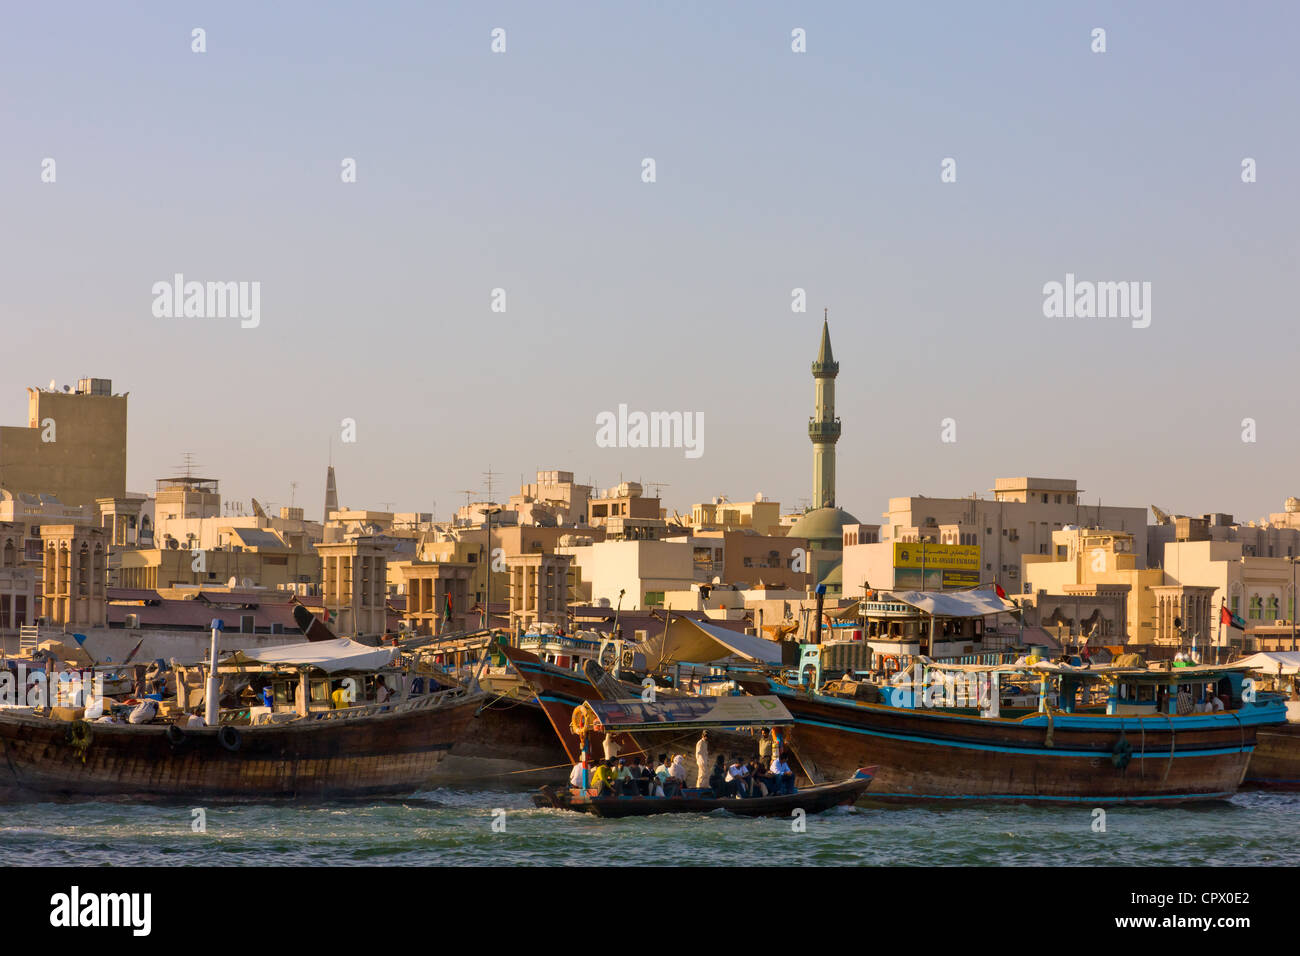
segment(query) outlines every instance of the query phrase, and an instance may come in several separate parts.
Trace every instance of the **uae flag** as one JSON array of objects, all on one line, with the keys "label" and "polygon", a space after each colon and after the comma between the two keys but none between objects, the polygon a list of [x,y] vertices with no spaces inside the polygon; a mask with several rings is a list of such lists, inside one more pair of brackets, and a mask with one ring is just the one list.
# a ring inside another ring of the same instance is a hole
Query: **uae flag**
[{"label": "uae flag", "polygon": [[450,624],[452,621],[453,611],[452,600],[449,592],[446,596],[443,621],[444,619],[444,624]]},{"label": "uae flag", "polygon": [[1244,631],[1247,625],[1245,620],[1230,612],[1226,605],[1221,608],[1221,624]]}]

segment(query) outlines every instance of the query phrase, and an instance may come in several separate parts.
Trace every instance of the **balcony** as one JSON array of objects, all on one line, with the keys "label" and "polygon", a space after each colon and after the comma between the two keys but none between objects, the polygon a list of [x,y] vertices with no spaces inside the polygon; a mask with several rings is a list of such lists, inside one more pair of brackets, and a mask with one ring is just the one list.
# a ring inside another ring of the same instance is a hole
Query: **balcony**
[{"label": "balcony", "polygon": [[831,421],[821,421],[810,419],[808,429],[810,439],[816,442],[828,442],[832,443],[837,442],[841,434],[841,423],[838,417]]}]

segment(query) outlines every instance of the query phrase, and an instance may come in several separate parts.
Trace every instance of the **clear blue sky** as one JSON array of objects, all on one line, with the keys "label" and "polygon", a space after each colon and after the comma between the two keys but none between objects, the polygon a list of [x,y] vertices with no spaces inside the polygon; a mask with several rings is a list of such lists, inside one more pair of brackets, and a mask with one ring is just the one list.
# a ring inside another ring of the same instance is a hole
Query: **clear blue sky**
[{"label": "clear blue sky", "polygon": [[[828,307],[840,373],[839,503],[874,521],[892,494],[958,495],[989,488],[996,474],[1077,477],[1090,500],[1257,518],[1300,490],[1295,394],[1300,147],[1300,9],[1289,3],[703,4],[107,3],[10,4],[0,36],[0,308],[9,359],[0,364],[0,423],[25,422],[24,385],[95,375],[130,393],[129,487],[146,491],[190,450],[228,497],[287,503],[291,480],[310,515],[319,511],[331,435],[343,504],[449,513],[491,464],[506,491],[537,468],[568,468],[604,487],[622,476],[662,482],[670,509],[722,493],[738,499],[760,491],[791,506],[811,494],[811,372],[823,307]],[[1042,317],[1042,286],[1067,274],[1153,283],[1152,324]],[[150,286],[179,272],[191,279],[261,281],[262,323],[152,317]],[[704,412],[705,454],[596,448],[595,415],[618,407]],[[357,444],[337,442],[342,417],[358,420]],[[791,288],[807,289],[808,314],[791,314]],[[959,181],[940,184],[939,162],[954,156]],[[1258,183],[1240,182],[1242,157],[1258,160]],[[340,183],[342,158],[356,158],[359,182]],[[191,28],[207,30],[207,53],[190,53]],[[939,442],[942,418],[956,418],[958,442]],[[57,160],[57,184],[40,183],[42,158]],[[507,30],[507,53],[489,52],[492,28]],[[807,30],[807,54],[790,52],[792,28]],[[1092,28],[1107,29],[1107,53],[1090,52]],[[656,159],[658,182],[641,183],[641,158]],[[1257,419],[1258,442],[1240,441],[1242,418]],[[507,313],[489,311],[495,287],[507,289]]]}]

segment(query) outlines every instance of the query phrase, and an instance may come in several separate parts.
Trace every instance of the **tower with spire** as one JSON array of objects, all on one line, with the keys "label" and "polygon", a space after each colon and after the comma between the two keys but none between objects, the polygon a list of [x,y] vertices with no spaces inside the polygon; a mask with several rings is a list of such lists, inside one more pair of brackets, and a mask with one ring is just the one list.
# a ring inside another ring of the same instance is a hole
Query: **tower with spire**
[{"label": "tower with spire", "polygon": [[835,507],[836,471],[836,445],[841,433],[841,423],[834,411],[834,385],[840,365],[834,360],[828,328],[828,310],[825,310],[819,353],[811,366],[815,384],[815,415],[809,420],[809,436],[814,448],[813,470],[813,509]]}]

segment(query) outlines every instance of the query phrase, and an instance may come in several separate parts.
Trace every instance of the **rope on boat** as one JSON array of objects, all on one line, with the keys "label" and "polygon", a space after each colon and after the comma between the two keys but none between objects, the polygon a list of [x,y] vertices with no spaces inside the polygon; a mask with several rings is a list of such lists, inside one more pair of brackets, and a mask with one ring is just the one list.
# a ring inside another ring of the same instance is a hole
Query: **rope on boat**
[{"label": "rope on boat", "polygon": [[1170,771],[1172,767],[1172,762],[1175,756],[1176,744],[1176,730],[1172,717],[1168,714],[1162,715],[1169,721],[1171,737],[1169,759],[1166,766],[1166,769],[1161,781],[1162,785],[1166,782]]}]

